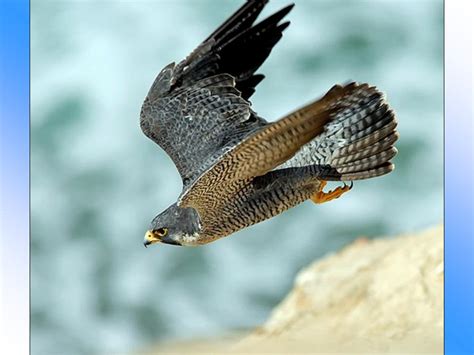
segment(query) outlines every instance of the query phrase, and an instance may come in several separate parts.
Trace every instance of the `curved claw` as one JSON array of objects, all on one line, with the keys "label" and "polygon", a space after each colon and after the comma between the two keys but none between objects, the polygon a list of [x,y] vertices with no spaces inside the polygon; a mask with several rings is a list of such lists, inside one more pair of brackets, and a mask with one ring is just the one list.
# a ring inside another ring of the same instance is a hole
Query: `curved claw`
[{"label": "curved claw", "polygon": [[343,181],[344,186],[342,187],[343,189],[347,187],[348,187],[349,190],[352,189],[353,185],[354,185],[352,179],[350,182],[350,185],[347,184],[346,181]]},{"label": "curved claw", "polygon": [[324,188],[325,183],[321,185],[319,191],[314,194],[311,198],[313,202],[318,203],[322,203],[330,201],[338,198],[343,194],[348,191],[352,189],[353,185],[353,184],[352,180],[349,186],[346,182],[342,182],[345,184],[342,187],[340,186],[333,190],[326,193],[322,191],[323,186]]}]

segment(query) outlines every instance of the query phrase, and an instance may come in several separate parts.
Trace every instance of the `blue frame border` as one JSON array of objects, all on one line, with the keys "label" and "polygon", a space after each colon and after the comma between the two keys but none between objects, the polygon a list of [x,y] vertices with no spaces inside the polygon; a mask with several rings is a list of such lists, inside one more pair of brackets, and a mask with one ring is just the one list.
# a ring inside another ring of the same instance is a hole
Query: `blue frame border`
[{"label": "blue frame border", "polygon": [[472,57],[472,13],[468,11],[469,1],[445,1],[445,354],[474,354],[474,229],[473,225],[474,215],[474,141]]},{"label": "blue frame border", "polygon": [[28,0],[3,0],[0,4],[0,183],[0,340],[1,354],[27,354],[29,350],[29,156],[29,138],[30,60],[30,5]]}]

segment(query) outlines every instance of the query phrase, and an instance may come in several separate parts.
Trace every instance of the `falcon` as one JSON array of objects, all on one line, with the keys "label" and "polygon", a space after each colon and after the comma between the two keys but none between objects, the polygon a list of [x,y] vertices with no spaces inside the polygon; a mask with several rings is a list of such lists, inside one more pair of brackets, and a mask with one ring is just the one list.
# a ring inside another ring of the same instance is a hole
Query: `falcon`
[{"label": "falcon", "polygon": [[[160,243],[182,246],[196,246],[206,244],[277,215],[309,199],[318,204],[336,199],[352,188],[352,181],[377,177],[391,172],[395,167],[390,160],[398,153],[394,145],[398,138],[396,119],[382,92],[370,84],[353,82],[334,86],[321,98],[274,122],[269,122],[257,114],[251,106],[250,98],[264,76],[256,73],[291,22],[283,20],[295,4],[290,5],[257,23],[257,18],[269,0],[249,0],[178,64],[172,63],[163,68],[154,81],[142,105],[140,116],[140,126],[145,135],[159,145],[173,160],[182,178],[183,188],[177,201],[153,219],[144,239],[144,246]],[[340,181],[344,184],[327,193],[323,190],[328,181]]]}]

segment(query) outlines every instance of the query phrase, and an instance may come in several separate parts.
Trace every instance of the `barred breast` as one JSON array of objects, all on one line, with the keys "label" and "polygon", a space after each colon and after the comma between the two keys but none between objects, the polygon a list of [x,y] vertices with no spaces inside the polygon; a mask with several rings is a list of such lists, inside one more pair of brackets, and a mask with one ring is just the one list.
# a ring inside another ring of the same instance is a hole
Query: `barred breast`
[{"label": "barred breast", "polygon": [[275,216],[309,199],[321,186],[321,181],[316,178],[321,172],[316,166],[310,167],[292,168],[273,171],[250,180],[236,182],[233,188],[236,194],[222,202],[219,211],[219,215],[211,219],[217,222],[204,227],[203,236],[206,243],[222,237]]}]

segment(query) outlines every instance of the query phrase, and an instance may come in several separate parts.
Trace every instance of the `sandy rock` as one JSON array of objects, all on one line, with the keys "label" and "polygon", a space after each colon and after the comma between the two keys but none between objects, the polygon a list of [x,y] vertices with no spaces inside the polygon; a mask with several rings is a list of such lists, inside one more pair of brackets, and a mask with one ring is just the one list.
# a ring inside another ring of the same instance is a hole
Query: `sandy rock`
[{"label": "sandy rock", "polygon": [[442,354],[443,348],[443,227],[439,226],[420,233],[376,240],[358,239],[343,250],[315,262],[297,275],[293,289],[274,311],[267,322],[244,338],[232,337],[213,340],[192,341],[186,343],[162,345],[150,353],[172,353],[176,354],[193,353],[219,354],[224,353],[311,353],[412,354]]},{"label": "sandy rock", "polygon": [[266,324],[238,344],[235,350],[260,352],[265,351],[347,352],[378,353],[443,353],[443,230],[441,226],[417,234],[376,240],[359,239],[341,251],[317,261],[299,273],[292,291],[274,311]]}]

